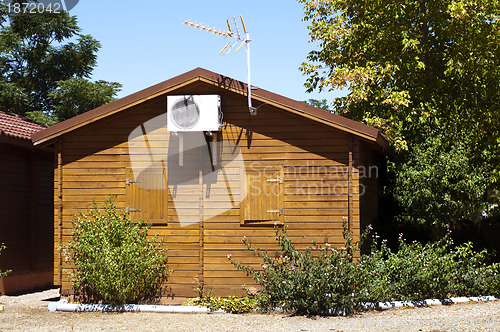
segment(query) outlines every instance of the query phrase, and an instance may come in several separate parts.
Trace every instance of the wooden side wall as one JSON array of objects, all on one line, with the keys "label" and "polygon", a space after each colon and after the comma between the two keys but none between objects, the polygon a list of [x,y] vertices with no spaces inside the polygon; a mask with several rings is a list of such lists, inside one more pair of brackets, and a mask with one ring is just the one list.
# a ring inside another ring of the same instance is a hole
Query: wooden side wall
[{"label": "wooden side wall", "polygon": [[[288,228],[289,236],[299,249],[303,249],[314,241],[342,246],[342,222],[346,218],[354,235],[358,237],[360,229],[359,172],[355,165],[359,162],[360,144],[358,139],[314,122],[300,118],[268,105],[263,105],[255,118],[249,115],[245,98],[202,83],[186,87],[175,94],[221,94],[224,123],[221,140],[240,146],[247,168],[282,167],[284,176],[284,221]],[[167,97],[163,96],[98,123],[64,136],[62,142],[58,144],[61,153],[55,177],[55,200],[62,202],[62,210],[55,209],[55,229],[56,249],[60,240],[66,242],[71,238],[72,214],[88,207],[93,198],[102,203],[107,195],[114,195],[118,209],[126,209],[126,173],[130,165],[127,140],[130,133],[143,123],[165,112]],[[233,267],[226,258],[230,254],[240,262],[258,267],[260,261],[249,253],[240,240],[245,237],[258,247],[270,249],[276,248],[273,227],[244,226],[240,225],[240,205],[210,219],[183,227],[179,225],[177,213],[198,213],[198,211],[175,211],[169,192],[166,224],[155,224],[151,231],[166,237],[170,266],[174,271],[168,282],[174,296],[196,296],[194,289],[198,282],[204,282],[206,289],[215,289],[215,295],[242,295],[242,285],[253,285],[252,280]],[[71,264],[61,261],[59,251],[55,250],[55,281],[63,286],[63,294],[71,294],[71,287],[65,274],[58,268],[71,269]]]},{"label": "wooden side wall", "polygon": [[51,152],[38,151],[10,144],[0,144],[0,208],[2,212],[0,216],[0,243],[4,243],[8,247],[0,255],[0,270],[13,270],[0,284],[0,293],[12,293],[46,286],[52,284],[51,275],[53,267],[52,253],[53,249],[52,198],[53,157]]}]

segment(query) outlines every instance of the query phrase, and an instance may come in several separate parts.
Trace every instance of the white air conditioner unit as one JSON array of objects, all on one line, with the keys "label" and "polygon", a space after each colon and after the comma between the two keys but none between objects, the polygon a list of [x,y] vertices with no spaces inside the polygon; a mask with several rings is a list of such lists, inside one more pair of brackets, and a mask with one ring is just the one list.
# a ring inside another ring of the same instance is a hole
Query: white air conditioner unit
[{"label": "white air conditioner unit", "polygon": [[175,96],[167,96],[167,130],[174,132],[212,131],[216,131],[220,130],[222,117],[220,107],[221,104],[219,95],[177,95]]}]

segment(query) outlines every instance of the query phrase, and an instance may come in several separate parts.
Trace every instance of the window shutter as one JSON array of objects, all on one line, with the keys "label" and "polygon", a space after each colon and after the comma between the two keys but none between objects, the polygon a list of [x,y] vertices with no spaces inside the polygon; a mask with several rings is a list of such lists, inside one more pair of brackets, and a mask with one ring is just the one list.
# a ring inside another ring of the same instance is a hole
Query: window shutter
[{"label": "window shutter", "polygon": [[247,195],[241,204],[240,215],[242,225],[262,226],[267,225],[274,226],[275,222],[282,225],[284,218],[284,187],[283,172],[282,168],[276,169],[267,168],[260,170],[247,170],[246,175]]},{"label": "window shutter", "polygon": [[134,222],[138,222],[142,219],[145,223],[158,224],[167,224],[167,193],[166,176],[163,168],[157,168],[155,169],[145,169],[135,180],[133,173],[130,169],[127,170],[126,189],[126,211],[128,215]]}]

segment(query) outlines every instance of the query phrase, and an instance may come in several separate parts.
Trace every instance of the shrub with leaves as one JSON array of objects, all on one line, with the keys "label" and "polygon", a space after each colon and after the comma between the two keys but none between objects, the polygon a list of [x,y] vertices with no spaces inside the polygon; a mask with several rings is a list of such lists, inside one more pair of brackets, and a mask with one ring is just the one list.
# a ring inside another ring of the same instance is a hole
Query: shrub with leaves
[{"label": "shrub with leaves", "polygon": [[498,298],[500,298],[500,263],[496,263],[492,265],[487,269],[487,273],[490,279],[491,279],[491,283],[489,285],[489,294],[490,294]]},{"label": "shrub with leaves", "polygon": [[75,215],[73,224],[74,230],[69,244],[64,247],[67,259],[71,259],[75,267],[70,276],[76,295],[81,297],[85,302],[99,302],[113,304],[119,304],[145,302],[150,302],[161,295],[162,285],[167,279],[170,272],[167,263],[166,249],[162,249],[156,235],[151,239],[147,238],[149,227],[142,223],[133,223],[124,212],[120,214],[117,210],[112,198],[107,198],[102,209],[99,209],[95,201],[87,213],[81,212],[79,216]]},{"label": "shrub with leaves", "polygon": [[216,297],[208,296],[210,297],[199,297],[191,299],[184,304],[187,305],[191,305],[204,306],[208,307],[212,311],[216,311],[221,309],[227,312],[234,313],[238,314],[251,312],[255,310],[259,305],[259,299],[255,298],[245,297],[238,297],[230,296],[226,298]]},{"label": "shrub with leaves", "polygon": [[252,276],[257,283],[261,285],[259,296],[261,296],[261,305],[266,309],[280,308],[287,311],[309,314],[324,313],[331,309],[350,312],[358,310],[367,291],[363,284],[361,275],[362,271],[353,256],[359,243],[353,243],[351,236],[347,229],[346,223],[344,223],[344,234],[345,243],[343,250],[338,250],[328,243],[321,245],[315,244],[302,252],[296,249],[288,238],[286,227],[281,228],[275,227],[276,238],[280,248],[273,257],[265,250],[254,248],[245,237],[243,241],[247,248],[263,260],[262,270],[257,270],[251,267],[240,264],[230,256],[228,257],[234,266]]},{"label": "shrub with leaves", "polygon": [[487,295],[500,296],[500,263],[489,265],[490,255],[485,249],[479,252],[474,252],[472,243],[468,242],[457,247],[453,253],[457,262],[457,266],[454,277],[455,283],[453,290],[455,295],[476,296]]},{"label": "shrub with leaves", "polygon": [[439,241],[423,244],[418,242],[408,243],[400,235],[398,251],[392,252],[383,240],[380,247],[373,245],[370,255],[362,256],[359,262],[364,271],[365,283],[370,290],[367,299],[372,302],[381,302],[397,300],[421,300],[429,298],[446,298],[458,296],[470,296],[495,295],[494,284],[498,285],[499,280],[495,270],[495,265],[488,265],[489,254],[484,250],[478,253],[473,251],[471,242],[455,247],[449,233]]},{"label": "shrub with leaves", "polygon": [[498,296],[500,292],[500,263],[488,265],[489,255],[486,251],[473,252],[471,242],[455,247],[449,233],[439,241],[423,244],[417,242],[407,243],[400,235],[398,251],[392,252],[388,247],[384,239],[379,246],[373,241],[370,255],[363,255],[358,259],[354,259],[354,254],[366,236],[366,231],[358,243],[353,243],[351,235],[344,222],[344,247],[338,250],[330,244],[319,245],[315,243],[304,251],[298,251],[288,238],[286,228],[275,228],[276,238],[280,248],[273,256],[266,251],[252,246],[247,239],[243,237],[243,242],[254,255],[263,259],[262,270],[240,264],[230,254],[228,257],[234,266],[250,275],[262,287],[256,295],[260,296],[258,304],[265,309],[273,309],[277,308],[302,314],[331,313],[352,313],[360,309],[365,302],[376,303],[397,300],[411,301],[432,298],[446,298],[458,296],[474,296],[491,295]]}]

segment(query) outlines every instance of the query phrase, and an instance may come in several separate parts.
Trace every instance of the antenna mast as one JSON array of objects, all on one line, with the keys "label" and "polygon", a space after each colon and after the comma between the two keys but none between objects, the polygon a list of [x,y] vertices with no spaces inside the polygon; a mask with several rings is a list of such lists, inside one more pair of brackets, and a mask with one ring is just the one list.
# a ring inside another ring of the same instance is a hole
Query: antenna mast
[{"label": "antenna mast", "polygon": [[227,22],[228,30],[220,30],[187,20],[184,21],[184,24],[203,30],[225,37],[230,37],[236,39],[229,48],[227,47],[231,44],[230,40],[219,53],[220,56],[221,54],[228,55],[236,46],[236,49],[233,54],[237,52],[246,43],[247,59],[247,94],[249,111],[251,115],[256,115],[258,110],[254,107],[252,107],[251,92],[250,60],[250,36],[246,29],[242,16],[240,16],[241,24],[243,30],[243,34],[240,30],[236,17],[232,17],[232,23],[228,18]]}]

